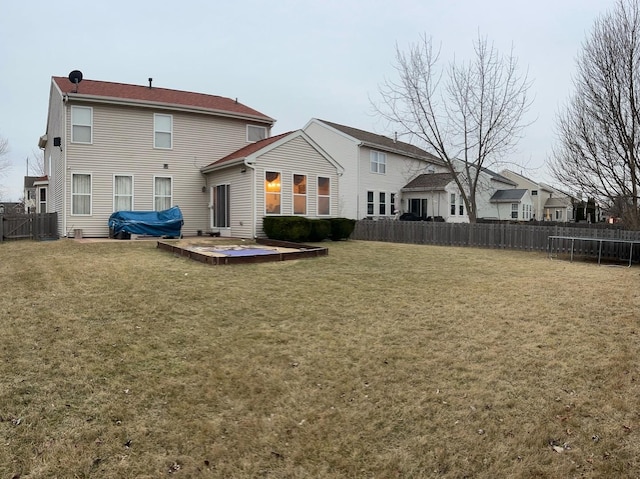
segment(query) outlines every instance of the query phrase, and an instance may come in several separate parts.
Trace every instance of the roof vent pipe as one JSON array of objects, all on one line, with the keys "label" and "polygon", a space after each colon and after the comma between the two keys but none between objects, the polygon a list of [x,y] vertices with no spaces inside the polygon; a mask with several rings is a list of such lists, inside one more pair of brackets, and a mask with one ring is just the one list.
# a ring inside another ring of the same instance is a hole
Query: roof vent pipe
[{"label": "roof vent pipe", "polygon": [[148,79],[149,83],[149,87],[150,89],[152,88],[152,84],[153,78],[149,77]]}]

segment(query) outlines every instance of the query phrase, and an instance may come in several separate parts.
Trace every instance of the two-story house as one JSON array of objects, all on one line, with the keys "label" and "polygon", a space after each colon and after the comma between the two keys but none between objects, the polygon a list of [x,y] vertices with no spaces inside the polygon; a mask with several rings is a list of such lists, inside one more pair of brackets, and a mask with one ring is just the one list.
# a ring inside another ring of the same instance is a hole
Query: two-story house
[{"label": "two-story house", "polygon": [[507,169],[501,172],[501,175],[510,179],[516,183],[518,188],[524,189],[528,190],[531,196],[533,209],[533,219],[540,221],[549,221],[568,222],[575,221],[574,210],[574,205],[577,200],[571,196],[547,184],[535,181],[523,175]]},{"label": "two-story house", "polygon": [[[402,188],[403,198],[406,198],[410,213],[423,218],[440,219],[447,222],[456,223],[469,222],[469,216],[459,188],[451,172],[428,172],[417,176]],[[481,219],[514,220],[527,220],[531,218],[531,201],[527,190],[517,190],[515,182],[484,167],[480,171],[476,191],[476,218]],[[464,169],[461,161],[458,175],[465,176]],[[463,186],[469,182],[461,177],[461,182]],[[466,194],[470,193],[467,187]]]},{"label": "two-story house", "polygon": [[46,199],[46,212],[58,212],[59,236],[107,237],[109,216],[116,211],[158,211],[179,205],[184,218],[183,235],[191,235],[209,231],[228,236],[249,237],[262,235],[262,216],[273,214],[298,214],[311,217],[337,216],[340,166],[302,131],[270,137],[274,119],[233,99],[218,96],[159,88],[153,85],[134,85],[82,79],[78,71],[68,77],[52,77],[46,133],[40,138],[39,145],[44,151],[46,181],[38,186]]},{"label": "two-story house", "polygon": [[428,171],[439,172],[446,171],[443,163],[440,159],[413,145],[392,138],[324,120],[314,118],[308,122],[303,129],[316,143],[345,169],[339,179],[340,201],[339,215],[354,219],[370,218],[375,219],[393,218],[404,212],[410,211],[412,207],[411,200],[403,196],[402,187],[417,176]]}]

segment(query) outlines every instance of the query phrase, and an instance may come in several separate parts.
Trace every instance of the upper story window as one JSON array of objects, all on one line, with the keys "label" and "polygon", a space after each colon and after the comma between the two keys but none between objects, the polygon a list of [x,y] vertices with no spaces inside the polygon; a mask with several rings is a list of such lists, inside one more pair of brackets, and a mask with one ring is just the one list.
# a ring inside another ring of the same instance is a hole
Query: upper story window
[{"label": "upper story window", "polygon": [[154,148],[167,149],[172,149],[172,115],[158,114],[154,114]]},{"label": "upper story window", "polygon": [[267,136],[267,128],[262,126],[247,125],[247,142],[256,142],[266,138]]},{"label": "upper story window", "polygon": [[92,117],[93,109],[90,107],[71,106],[71,141],[75,143],[79,143],[92,144]]},{"label": "upper story window", "polygon": [[381,152],[375,151],[371,151],[370,161],[371,167],[371,172],[375,173],[384,174],[386,173],[386,154]]},{"label": "upper story window", "polygon": [[537,196],[538,194],[538,190],[532,190],[531,193],[532,196]]}]

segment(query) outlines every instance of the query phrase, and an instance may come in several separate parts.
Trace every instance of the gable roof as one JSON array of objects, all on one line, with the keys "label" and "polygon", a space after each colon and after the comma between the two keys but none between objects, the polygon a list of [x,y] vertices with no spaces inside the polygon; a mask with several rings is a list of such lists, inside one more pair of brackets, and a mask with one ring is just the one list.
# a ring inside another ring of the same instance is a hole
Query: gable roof
[{"label": "gable roof", "polygon": [[253,164],[259,156],[292,140],[301,137],[313,148],[340,172],[343,171],[342,166],[338,163],[316,144],[304,131],[299,129],[281,134],[261,140],[243,147],[216,161],[200,169],[200,171],[205,174],[215,170],[242,163],[249,164]]},{"label": "gable roof", "polygon": [[428,160],[433,163],[442,164],[442,160],[422,149],[416,146],[381,135],[320,119],[316,120],[361,142],[363,146],[366,146],[411,157]]},{"label": "gable roof", "polygon": [[161,88],[84,79],[77,85],[71,82],[68,78],[53,76],[52,80],[61,92],[71,99],[86,100],[96,100],[114,102],[123,102],[168,107],[220,114],[251,119],[265,123],[273,124],[275,120],[258,111],[229,98],[213,95]]},{"label": "gable roof", "polygon": [[427,173],[419,175],[402,188],[402,191],[408,192],[409,191],[443,190],[453,179],[453,175],[448,172],[443,173]]},{"label": "gable roof", "polygon": [[526,189],[509,189],[505,190],[498,190],[494,193],[490,199],[491,202],[508,202],[521,201],[525,195],[529,191]]},{"label": "gable roof", "polygon": [[241,148],[222,158],[204,167],[203,170],[208,169],[213,166],[218,166],[225,163],[229,163],[234,160],[243,159],[260,150],[268,146],[282,138],[292,133],[291,131],[260,140]]}]

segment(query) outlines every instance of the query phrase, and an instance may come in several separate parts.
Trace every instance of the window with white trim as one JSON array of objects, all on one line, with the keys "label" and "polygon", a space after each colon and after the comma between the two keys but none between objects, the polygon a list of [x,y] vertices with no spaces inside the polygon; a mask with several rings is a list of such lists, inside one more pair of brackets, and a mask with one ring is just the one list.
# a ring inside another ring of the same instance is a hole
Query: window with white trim
[{"label": "window with white trim", "polygon": [[275,215],[281,214],[281,172],[265,171],[265,213]]},{"label": "window with white trim", "polygon": [[91,174],[86,174],[74,173],[72,176],[72,215],[91,215],[92,191],[92,179]]},{"label": "window with white trim", "polygon": [[458,198],[459,204],[459,215],[464,215],[464,204],[461,194]]},{"label": "window with white trim", "polygon": [[450,196],[450,215],[455,216],[456,212],[456,195],[453,193],[451,193]]},{"label": "window with white trim", "polygon": [[317,182],[317,214],[326,216],[330,215],[330,178],[326,177],[318,177]]},{"label": "window with white trim", "polygon": [[386,193],[384,192],[380,192],[379,195],[379,215],[386,215]]},{"label": "window with white trim", "polygon": [[131,211],[134,209],[133,204],[133,176],[129,175],[114,175],[113,190],[114,197],[113,200],[113,211]]},{"label": "window with white trim", "polygon": [[93,109],[89,107],[71,106],[71,142],[76,143],[92,144],[92,119]]},{"label": "window with white trim", "polygon": [[172,115],[160,114],[154,114],[154,148],[163,149],[172,149]]},{"label": "window with white trim", "polygon": [[372,150],[370,156],[371,172],[381,174],[386,174],[386,153],[381,152]]},{"label": "window with white trim", "polygon": [[514,219],[518,219],[518,212],[519,212],[517,203],[512,203],[511,206],[511,218]]},{"label": "window with white trim", "polygon": [[38,208],[39,213],[46,213],[47,207],[47,188],[45,187],[40,187],[39,190],[39,210]]},{"label": "window with white trim", "polygon": [[293,174],[293,213],[296,215],[306,215],[307,211],[307,175]]},{"label": "window with white trim", "polygon": [[247,142],[256,142],[266,138],[267,136],[267,128],[263,126],[247,125]]},{"label": "window with white trim", "polygon": [[374,215],[375,208],[374,201],[374,192],[372,191],[368,191],[367,194],[367,215]]},{"label": "window with white trim", "polygon": [[172,177],[164,177],[156,176],[154,179],[154,209],[157,211],[162,211],[171,208],[172,204]]},{"label": "window with white trim", "polygon": [[396,197],[395,193],[390,193],[390,214],[392,214],[392,215],[396,213]]}]

